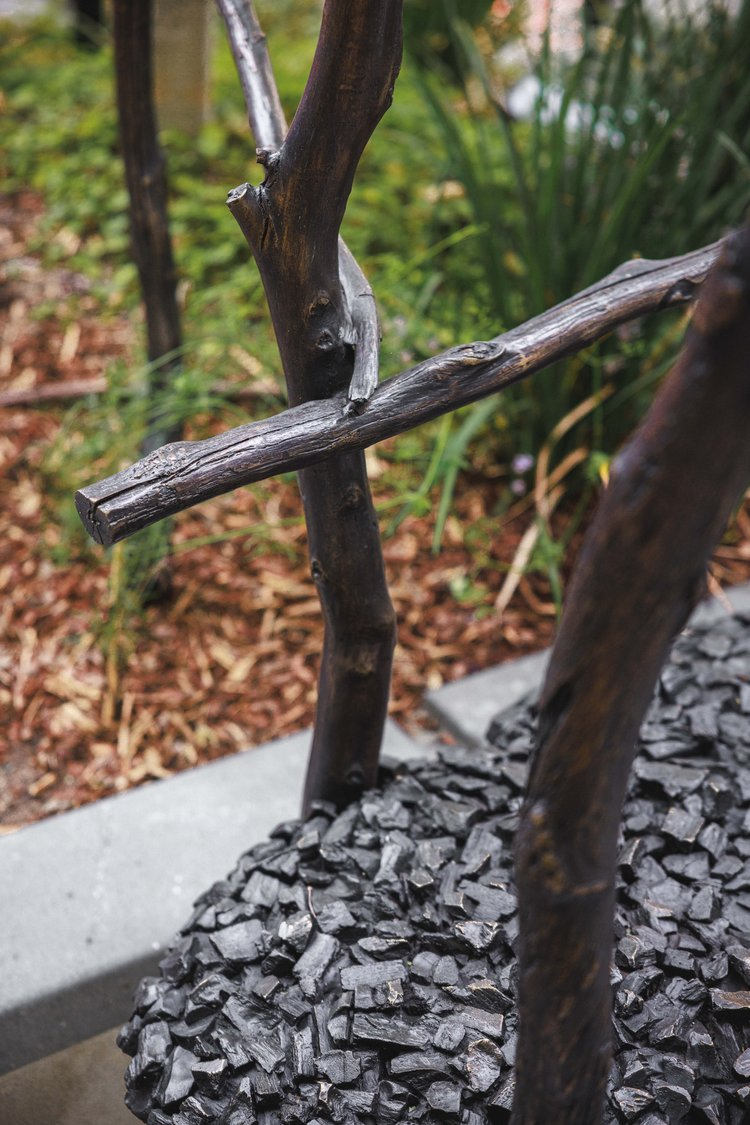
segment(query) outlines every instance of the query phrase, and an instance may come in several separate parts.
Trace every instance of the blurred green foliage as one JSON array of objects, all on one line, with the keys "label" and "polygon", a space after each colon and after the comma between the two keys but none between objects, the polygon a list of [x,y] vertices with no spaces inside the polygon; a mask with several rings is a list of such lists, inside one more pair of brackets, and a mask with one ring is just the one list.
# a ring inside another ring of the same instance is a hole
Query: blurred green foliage
[{"label": "blurred green foliage", "polygon": [[[524,83],[531,112],[518,121],[507,110],[508,90],[499,43],[457,16],[450,23],[455,52],[463,56],[458,85],[452,83],[456,71],[418,52],[422,90],[443,138],[438,179],[458,181],[463,191],[461,219],[479,233],[469,246],[481,276],[473,291],[482,312],[477,324],[491,322],[494,332],[528,319],[591,284],[630,257],[668,258],[712,241],[741,219],[750,203],[750,69],[746,66],[750,27],[750,2],[743,0],[735,18],[719,0],[711,0],[693,17],[676,1],[660,22],[640,0],[630,0],[610,10],[610,21],[586,29],[580,58],[570,63],[553,54],[547,40]],[[628,434],[651,400],[654,383],[672,363],[679,339],[674,316],[661,316],[621,330],[585,353],[553,367],[505,394],[495,414],[483,403],[469,409],[477,419],[486,418],[497,448],[537,453],[562,417],[607,382],[616,392],[558,444],[555,460],[585,442],[591,455],[576,478],[582,485]],[[469,435],[484,432],[455,417],[453,434],[467,433],[467,443],[455,445],[454,456],[467,459]],[[441,477],[450,490],[453,470],[446,463]]]}]

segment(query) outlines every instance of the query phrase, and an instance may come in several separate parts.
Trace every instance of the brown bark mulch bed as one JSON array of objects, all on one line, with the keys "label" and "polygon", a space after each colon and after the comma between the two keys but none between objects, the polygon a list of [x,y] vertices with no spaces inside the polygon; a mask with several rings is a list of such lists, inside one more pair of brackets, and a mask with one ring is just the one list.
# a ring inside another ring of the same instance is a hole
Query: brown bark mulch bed
[{"label": "brown bark mulch bed", "polygon": [[[40,397],[57,383],[102,381],[113,358],[130,356],[138,328],[124,316],[104,315],[85,278],[65,268],[45,269],[26,247],[43,208],[37,195],[0,197],[0,347],[0,394],[31,392],[37,403],[0,407],[0,832],[141,783],[304,728],[312,724],[322,628],[316,595],[305,557],[305,535],[295,483],[287,478],[236,491],[179,516],[175,522],[170,597],[120,628],[113,612],[109,560],[80,553],[66,556],[61,514],[50,501],[42,470],[48,449],[59,434],[67,403]],[[390,588],[400,621],[390,713],[409,730],[431,730],[420,701],[425,690],[550,644],[556,611],[544,575],[528,573],[501,614],[493,606],[522,537],[534,515],[531,503],[516,505],[513,519],[496,515],[507,486],[506,474],[487,466],[461,477],[440,554],[431,553],[435,513],[408,516],[384,545]],[[750,505],[747,500],[714,562],[714,580],[727,584],[750,579]],[[368,454],[376,504],[394,498],[385,468],[392,442]],[[180,548],[196,537],[213,539],[202,547]]]}]

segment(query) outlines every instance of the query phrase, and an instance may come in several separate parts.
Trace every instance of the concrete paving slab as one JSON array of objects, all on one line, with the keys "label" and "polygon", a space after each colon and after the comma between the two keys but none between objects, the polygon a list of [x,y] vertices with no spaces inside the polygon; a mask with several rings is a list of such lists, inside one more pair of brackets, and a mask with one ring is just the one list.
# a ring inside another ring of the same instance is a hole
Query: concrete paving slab
[{"label": "concrete paving slab", "polygon": [[539,688],[550,656],[548,649],[475,674],[425,694],[424,701],[426,707],[444,728],[451,732],[461,742],[469,746],[480,745],[491,721],[497,714],[516,703],[525,695]]},{"label": "concrete paving slab", "polygon": [[[455,735],[459,741],[471,746],[481,744],[490,722],[497,714],[518,702],[525,694],[539,691],[549,658],[549,649],[478,673],[425,694],[425,705],[443,727]],[[709,598],[699,606],[691,619],[694,624],[708,623],[728,613],[724,599]],[[750,612],[750,583],[725,590],[725,597],[735,612]]]},{"label": "concrete paving slab", "polygon": [[728,612],[726,602],[728,602],[734,612],[750,613],[750,583],[726,589],[721,599],[713,597],[708,599],[699,605],[691,619],[691,623],[700,624],[707,624],[723,617]]},{"label": "concrete paving slab", "polygon": [[[275,825],[298,814],[311,733],[304,732],[96,803],[0,837],[0,899],[4,919],[0,932],[0,1074],[87,1038],[124,1020],[129,1013],[132,991],[139,978],[152,970],[166,945],[189,915],[193,899],[227,874],[243,851],[269,834]],[[394,722],[387,723],[384,756],[397,760],[424,753]]]},{"label": "concrete paving slab", "polygon": [[115,1044],[117,1029],[110,1029],[100,1035],[0,1077],[0,1104],[3,1122],[7,1125],[134,1125],[135,1119],[124,1104],[124,1084],[123,1077],[128,1060]]}]

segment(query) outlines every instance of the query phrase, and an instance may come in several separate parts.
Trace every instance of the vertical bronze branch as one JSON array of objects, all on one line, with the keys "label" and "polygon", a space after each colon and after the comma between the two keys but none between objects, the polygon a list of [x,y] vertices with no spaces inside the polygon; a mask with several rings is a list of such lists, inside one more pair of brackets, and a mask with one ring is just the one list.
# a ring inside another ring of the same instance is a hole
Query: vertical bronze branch
[{"label": "vertical bronze branch", "polygon": [[[266,292],[284,368],[291,405],[327,398],[347,388],[354,408],[361,408],[377,381],[378,330],[374,302],[368,285],[338,235],[356,168],[367,141],[389,104],[401,59],[401,0],[327,0],[309,80],[286,139],[279,145],[283,121],[252,5],[220,0],[241,75],[266,180],[257,189],[246,184],[230,193],[228,203],[256,259]],[[387,590],[377,522],[362,453],[344,453],[298,474],[308,528],[311,568],[319,592],[326,626],[314,739],[305,792],[305,806],[318,797],[344,804],[375,779],[388,699],[396,619]]]},{"label": "vertical bronze branch", "polygon": [[521,1023],[513,1125],[594,1125],[600,1121],[610,1058],[611,996],[609,974],[612,948],[616,848],[620,816],[639,728],[671,640],[685,622],[703,588],[708,557],[750,475],[750,228],[729,238],[702,291],[680,358],[639,430],[614,465],[611,481],[583,547],[541,699],[538,743],[517,839],[517,869],[520,901]]}]

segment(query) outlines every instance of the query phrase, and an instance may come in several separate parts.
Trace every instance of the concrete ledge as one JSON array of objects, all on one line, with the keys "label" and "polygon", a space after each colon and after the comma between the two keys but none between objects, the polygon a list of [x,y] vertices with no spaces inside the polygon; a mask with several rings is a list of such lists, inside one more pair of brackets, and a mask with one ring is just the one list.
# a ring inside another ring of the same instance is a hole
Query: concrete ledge
[{"label": "concrete ledge", "polygon": [[[311,732],[304,732],[87,806],[0,837],[0,898],[3,914],[0,947],[3,981],[0,991],[0,1075],[122,1023],[129,1013],[132,991],[141,976],[152,971],[165,946],[188,917],[194,898],[225,876],[245,849],[268,835],[278,822],[298,815]],[[400,760],[424,753],[396,724],[388,722],[383,755]]]},{"label": "concrete ledge", "polygon": [[[496,715],[517,703],[522,697],[539,689],[546,671],[550,650],[545,650],[478,673],[425,694],[425,705],[444,728],[450,731],[462,742],[472,747],[481,744],[491,721]],[[709,598],[697,608],[690,622],[697,624],[706,624],[723,616],[727,611],[727,606],[715,598]],[[735,612],[750,612],[750,583],[726,590],[726,598]]]}]

